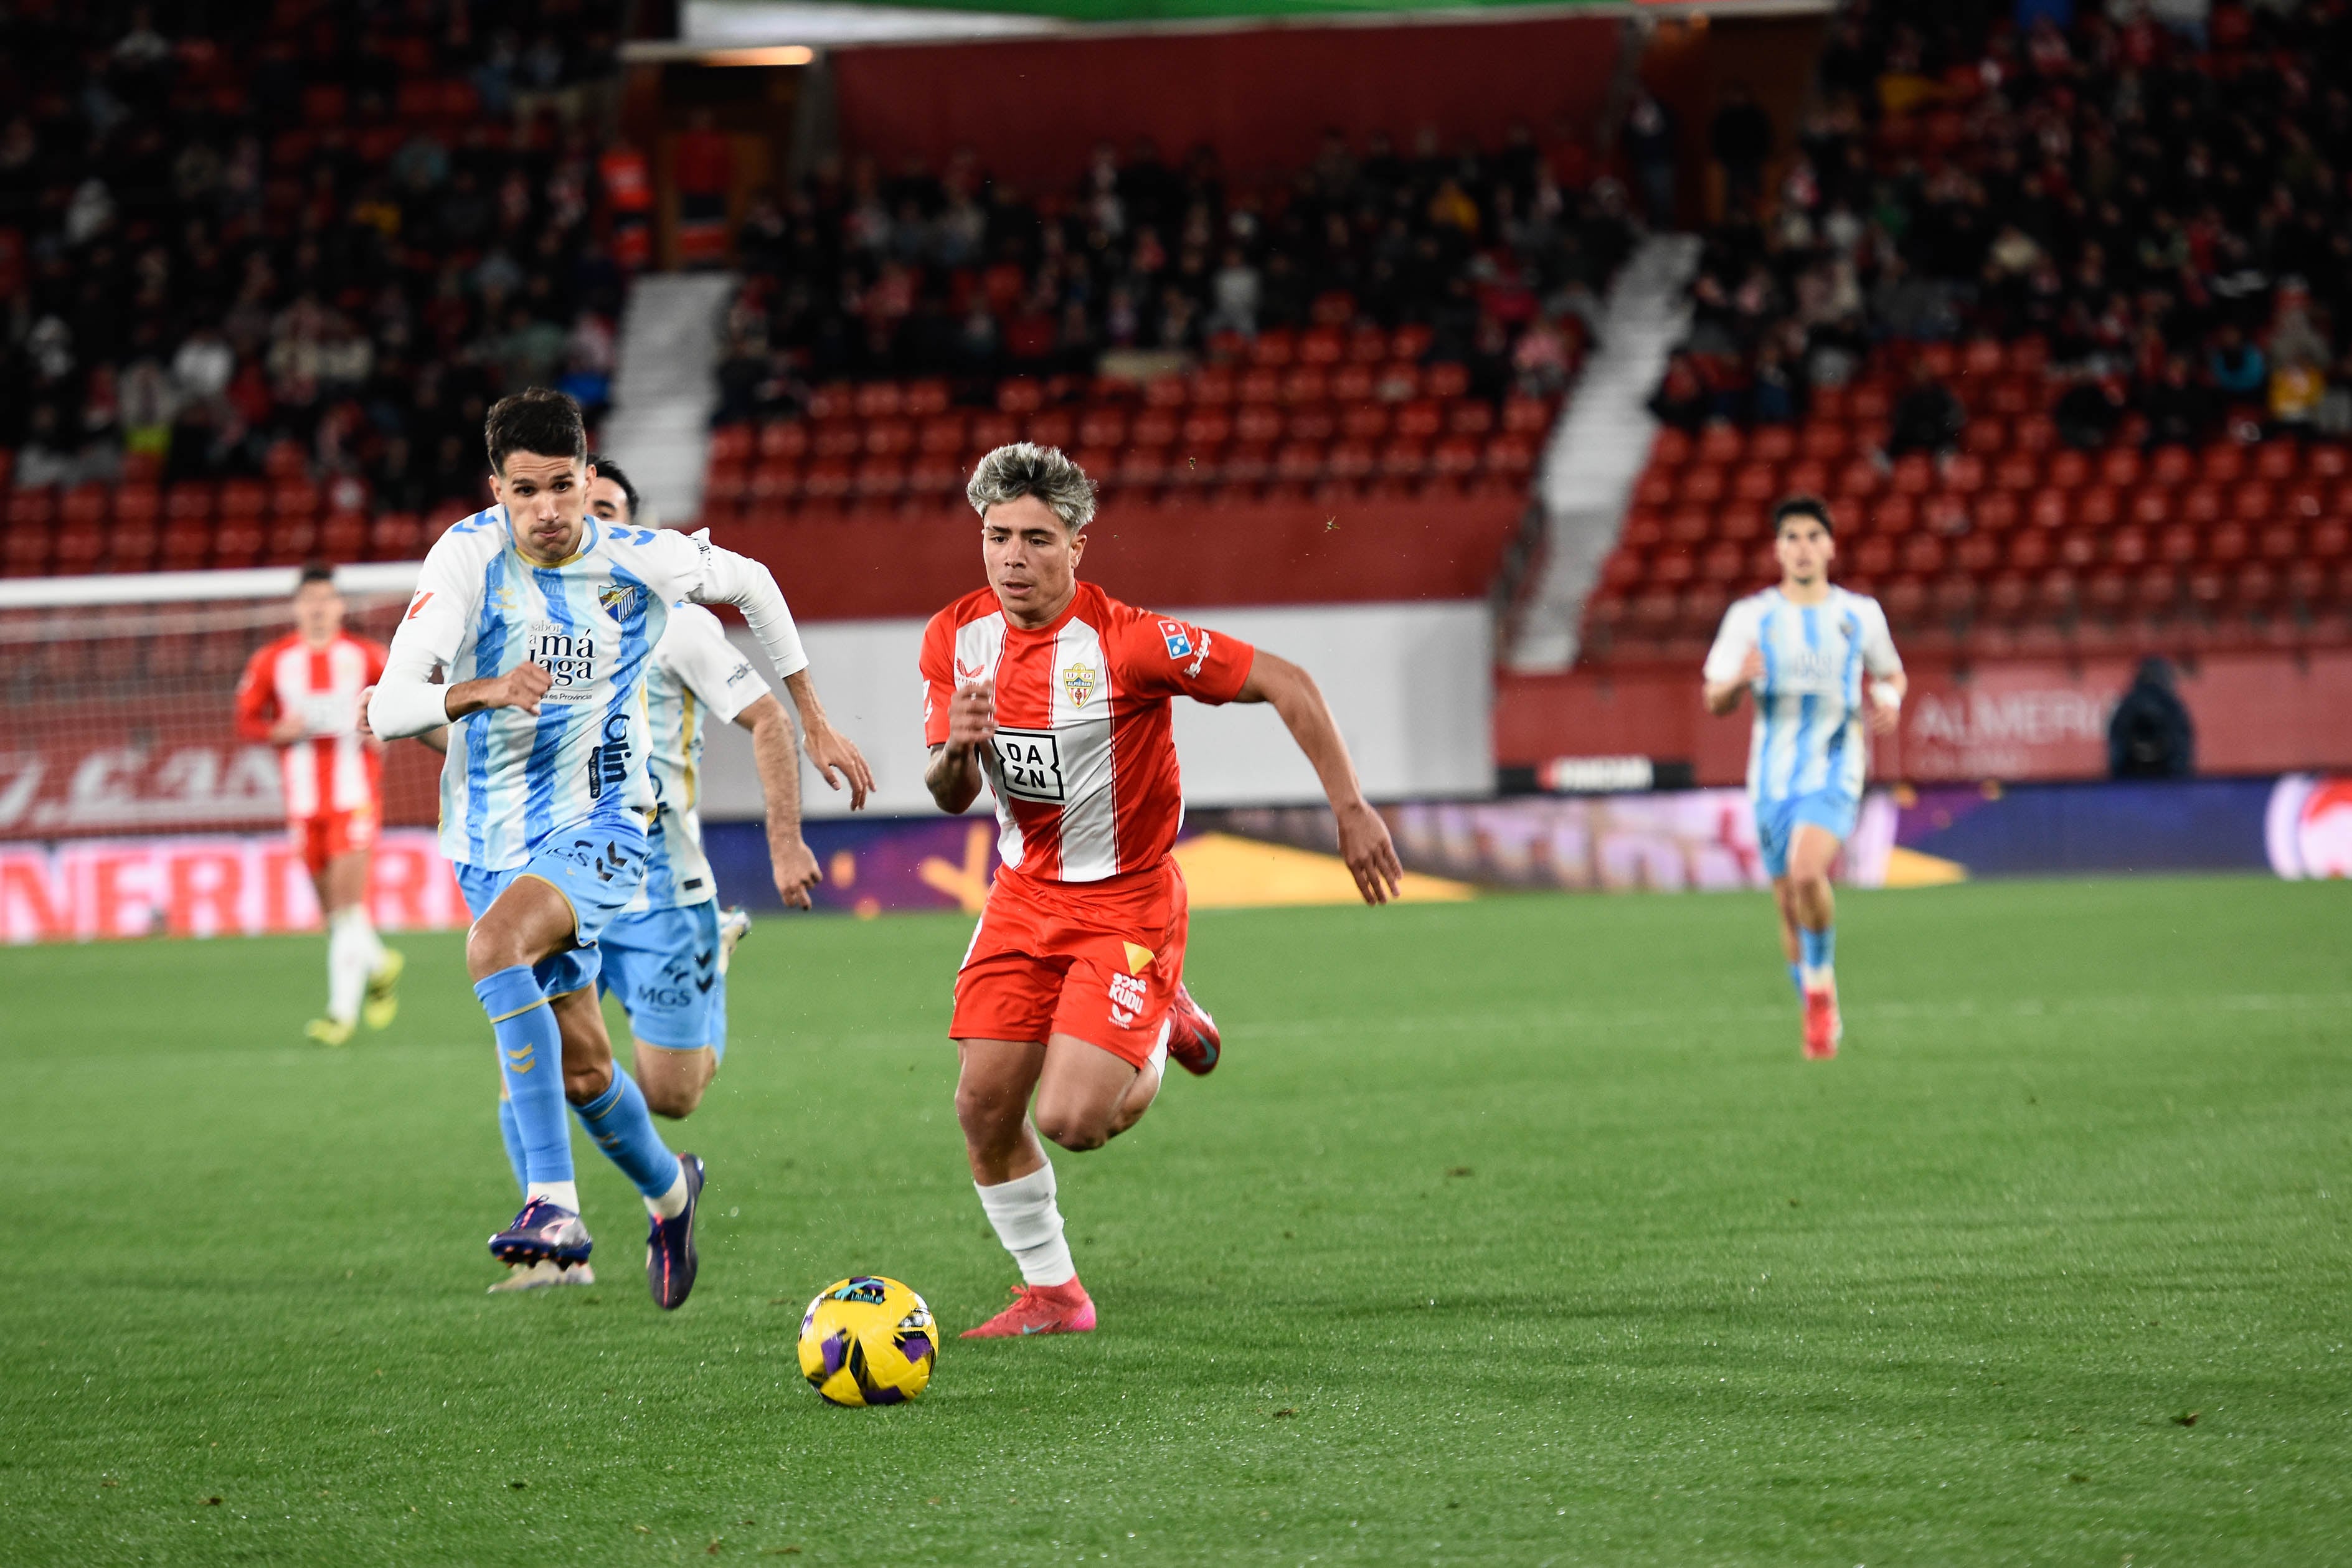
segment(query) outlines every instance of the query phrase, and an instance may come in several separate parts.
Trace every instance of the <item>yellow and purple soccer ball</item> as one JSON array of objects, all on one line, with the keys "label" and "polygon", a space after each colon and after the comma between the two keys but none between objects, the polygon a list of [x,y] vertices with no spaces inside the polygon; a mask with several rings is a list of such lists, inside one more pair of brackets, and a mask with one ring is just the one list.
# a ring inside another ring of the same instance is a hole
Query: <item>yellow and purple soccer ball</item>
[{"label": "yellow and purple soccer ball", "polygon": [[905,1284],[888,1278],[850,1277],[824,1289],[809,1305],[801,1325],[798,1352],[801,1369],[810,1384],[830,1404],[850,1407],[902,1404],[918,1396],[929,1383],[938,1353],[938,1330],[925,1300]]}]

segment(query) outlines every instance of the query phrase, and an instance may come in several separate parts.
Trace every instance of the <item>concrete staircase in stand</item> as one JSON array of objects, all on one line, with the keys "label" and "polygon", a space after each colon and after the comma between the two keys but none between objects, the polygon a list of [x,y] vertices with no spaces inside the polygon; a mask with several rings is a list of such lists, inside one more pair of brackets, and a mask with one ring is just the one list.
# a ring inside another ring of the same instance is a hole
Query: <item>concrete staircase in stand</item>
[{"label": "concrete staircase in stand", "polygon": [[1530,673],[1565,671],[1577,658],[1582,606],[1615,543],[1634,487],[1647,462],[1658,425],[1646,407],[1672,350],[1688,328],[1687,288],[1699,258],[1700,242],[1695,236],[1665,235],[1650,237],[1628,261],[1607,300],[1597,349],[1580,376],[1544,453],[1535,489],[1542,513],[1542,556],[1532,588],[1524,599],[1503,661],[1510,670]]},{"label": "concrete staircase in stand", "polygon": [[644,500],[660,522],[688,526],[699,513],[709,445],[710,419],[720,399],[717,377],[723,318],[740,280],[729,273],[696,272],[643,275],[631,289],[622,321],[613,404],[603,428],[604,447],[625,468]]}]

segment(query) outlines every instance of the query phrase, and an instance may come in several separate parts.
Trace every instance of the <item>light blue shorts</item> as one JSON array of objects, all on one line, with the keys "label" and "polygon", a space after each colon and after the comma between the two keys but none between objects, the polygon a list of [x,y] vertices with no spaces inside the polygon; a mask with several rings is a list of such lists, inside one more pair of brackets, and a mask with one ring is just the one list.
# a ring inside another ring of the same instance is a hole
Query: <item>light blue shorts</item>
[{"label": "light blue shorts", "polygon": [[1804,824],[1819,826],[1843,843],[1853,832],[1858,817],[1859,800],[1840,791],[1818,791],[1771,801],[1756,801],[1754,809],[1761,858],[1769,876],[1776,879],[1787,876],[1789,853],[1796,829]]},{"label": "light blue shorts", "polygon": [[594,817],[546,835],[524,866],[496,871],[459,863],[452,867],[469,910],[478,921],[510,883],[527,875],[547,882],[562,893],[573,910],[575,947],[542,961],[533,968],[544,994],[552,999],[596,984],[600,972],[598,939],[641,887],[647,864],[644,821],[633,812]]},{"label": "light blue shorts", "polygon": [[718,970],[719,919],[715,900],[692,905],[624,916],[607,923],[600,939],[603,992],[618,997],[628,1013],[633,1037],[655,1047],[683,1050],[711,1047],[722,1061],[726,1044],[726,977]]}]

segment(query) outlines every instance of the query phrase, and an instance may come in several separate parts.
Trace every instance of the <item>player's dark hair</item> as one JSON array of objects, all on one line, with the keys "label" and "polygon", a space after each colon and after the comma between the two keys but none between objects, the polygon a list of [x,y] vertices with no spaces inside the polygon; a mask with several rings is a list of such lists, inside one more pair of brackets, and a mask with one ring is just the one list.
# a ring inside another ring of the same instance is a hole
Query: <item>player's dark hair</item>
[{"label": "player's dark hair", "polygon": [[296,592],[313,583],[323,582],[332,585],[336,569],[331,563],[322,559],[313,559],[305,563],[299,570],[295,586]]},{"label": "player's dark hair", "polygon": [[1776,539],[1785,521],[1796,517],[1810,517],[1816,521],[1825,533],[1834,537],[1835,526],[1828,504],[1818,497],[1799,493],[1784,499],[1774,509],[1771,519],[1773,533]]},{"label": "player's dark hair", "polygon": [[485,426],[488,455],[493,471],[503,477],[505,462],[509,454],[520,451],[543,457],[567,457],[584,461],[587,449],[585,427],[579,405],[570,395],[551,388],[532,387],[500,399],[489,409]]},{"label": "player's dark hair", "polygon": [[595,470],[598,478],[611,481],[622,490],[628,511],[628,520],[634,523],[639,512],[639,493],[622,468],[606,455],[600,453],[591,453],[587,457],[588,465]]}]

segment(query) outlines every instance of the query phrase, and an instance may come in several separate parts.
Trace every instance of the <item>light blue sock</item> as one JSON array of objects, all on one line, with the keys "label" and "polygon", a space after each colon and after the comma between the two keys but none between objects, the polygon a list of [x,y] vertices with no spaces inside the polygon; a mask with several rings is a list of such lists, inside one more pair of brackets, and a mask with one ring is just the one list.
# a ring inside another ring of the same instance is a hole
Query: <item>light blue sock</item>
[{"label": "light blue sock", "polygon": [[715,1064],[723,1064],[727,1045],[726,974],[720,973],[715,978],[715,993],[711,1007],[712,1026],[712,1043]]},{"label": "light blue sock", "polygon": [[526,1189],[546,1184],[572,1182],[573,1171],[562,1079],[560,1030],[530,967],[519,964],[498,972],[476,984],[475,990],[492,1025],[526,1177]]},{"label": "light blue sock", "polygon": [[1798,962],[1790,962],[1788,966],[1789,975],[1800,999],[1803,998],[1804,992],[1803,980],[1803,964]]},{"label": "light blue sock", "polygon": [[1800,928],[1801,950],[1805,969],[1817,970],[1830,968],[1833,960],[1834,940],[1834,926],[1817,931]]},{"label": "light blue sock", "polygon": [[511,1101],[502,1095],[499,1103],[499,1117],[502,1142],[520,1191],[527,1197],[529,1184],[520,1131]]},{"label": "light blue sock", "polygon": [[679,1176],[679,1162],[663,1142],[654,1125],[647,1105],[637,1084],[615,1065],[609,1089],[592,1101],[573,1108],[582,1124],[597,1144],[646,1198],[658,1198],[670,1191]]}]

